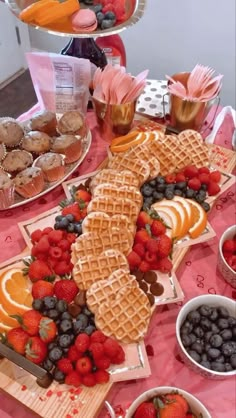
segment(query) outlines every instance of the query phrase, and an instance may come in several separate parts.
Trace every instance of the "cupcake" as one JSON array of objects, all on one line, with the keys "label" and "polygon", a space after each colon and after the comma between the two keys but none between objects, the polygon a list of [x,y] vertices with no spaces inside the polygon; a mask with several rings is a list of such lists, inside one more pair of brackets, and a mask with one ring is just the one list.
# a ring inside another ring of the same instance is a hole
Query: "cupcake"
[{"label": "cupcake", "polygon": [[32,165],[33,161],[33,157],[32,156],[29,152],[22,150],[14,150],[7,153],[3,161],[2,160],[2,165],[3,169],[9,173],[14,175],[28,167]]},{"label": "cupcake", "polygon": [[57,131],[56,130],[57,123],[56,114],[50,111],[44,110],[40,112],[38,112],[32,117],[30,122],[31,130],[34,131],[38,131],[43,132],[51,136],[56,135]]},{"label": "cupcake", "polygon": [[9,175],[2,170],[0,168],[0,208],[1,210],[9,208],[14,202],[14,184]]},{"label": "cupcake", "polygon": [[80,112],[76,110],[71,110],[73,111],[68,111],[64,113],[58,122],[58,130],[60,134],[64,134],[75,135],[85,136],[87,132],[87,129],[85,121],[83,116]]},{"label": "cupcake", "polygon": [[62,178],[65,174],[65,168],[64,161],[65,157],[60,154],[49,152],[38,157],[34,162],[33,166],[41,168],[42,171],[44,175],[44,179],[49,182],[53,182],[58,180]]},{"label": "cupcake", "polygon": [[5,145],[0,143],[0,162],[5,158],[6,154],[6,149]]},{"label": "cupcake", "polygon": [[22,128],[19,123],[12,118],[6,118],[1,118],[0,121],[0,143],[4,144],[8,148],[13,148],[19,145],[24,135],[24,132]]},{"label": "cupcake", "polygon": [[51,143],[51,139],[49,135],[43,132],[35,131],[31,131],[24,135],[24,137],[21,146],[23,149],[29,152],[33,153],[33,155],[39,155],[43,153],[48,152],[50,149]]},{"label": "cupcake", "polygon": [[13,181],[15,185],[15,190],[17,193],[25,198],[30,198],[37,195],[43,190],[44,186],[44,178],[42,170],[38,167],[29,167],[17,174]]},{"label": "cupcake", "polygon": [[63,154],[65,155],[65,163],[68,164],[72,163],[78,160],[80,157],[82,153],[82,147],[81,138],[77,137],[73,135],[61,135],[61,136],[54,138],[51,148],[52,151],[56,153]]}]

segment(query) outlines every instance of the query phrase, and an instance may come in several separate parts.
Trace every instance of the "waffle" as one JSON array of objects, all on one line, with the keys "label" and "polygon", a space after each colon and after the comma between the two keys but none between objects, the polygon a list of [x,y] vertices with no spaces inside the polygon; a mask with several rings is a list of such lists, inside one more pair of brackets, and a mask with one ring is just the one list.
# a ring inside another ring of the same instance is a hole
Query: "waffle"
[{"label": "waffle", "polygon": [[122,155],[117,154],[109,160],[108,165],[109,168],[120,171],[121,170],[129,170],[137,177],[139,181],[139,185],[141,185],[149,178],[150,174],[150,169],[148,164],[144,161],[137,158],[133,159],[131,159],[126,153]]},{"label": "waffle", "polygon": [[123,269],[129,271],[129,266],[126,257],[120,252],[116,250],[111,249],[105,251],[98,256],[87,256],[80,258],[74,266],[72,274],[75,281],[80,290],[86,290],[94,283],[100,280],[106,279],[110,276],[112,272],[119,269]]},{"label": "waffle", "polygon": [[146,295],[139,287],[134,287],[129,285],[120,289],[116,294],[115,298],[99,305],[98,309],[95,316],[95,321],[96,327],[102,331],[106,335],[114,338],[121,342],[128,344],[142,340],[147,332],[151,313],[150,303]]},{"label": "waffle", "polygon": [[174,155],[175,157],[175,169],[178,171],[182,169],[191,163],[191,156],[187,147],[182,146],[179,141],[177,136],[171,135],[165,135],[161,141],[163,145],[163,150],[165,151],[166,155]]},{"label": "waffle", "polygon": [[95,187],[93,191],[93,195],[94,197],[99,196],[101,195],[110,197],[115,199],[118,198],[127,198],[133,201],[141,208],[143,202],[143,198],[138,188],[131,186],[122,186],[118,187],[108,183],[102,183]]},{"label": "waffle", "polygon": [[149,164],[150,174],[149,178],[156,178],[160,171],[160,164],[157,158],[152,155],[149,150],[149,144],[139,144],[128,151],[126,154],[129,158],[133,158],[142,160]]},{"label": "waffle", "polygon": [[159,140],[150,141],[148,145],[150,153],[155,156],[158,160],[160,164],[160,174],[165,176],[166,175],[170,173],[175,171],[176,163],[174,154],[170,153],[166,153],[166,150],[162,142],[158,136]]},{"label": "waffle", "polygon": [[109,300],[114,300],[115,297],[118,291],[125,286],[130,285],[137,287],[138,283],[135,276],[130,275],[127,271],[120,269],[115,271],[111,274],[107,280],[101,280],[95,283],[87,290],[86,295],[86,302],[90,310],[95,314],[99,306],[103,303]]},{"label": "waffle", "polygon": [[120,199],[122,198],[112,199],[111,197],[101,196],[97,196],[90,201],[87,207],[87,213],[96,212],[98,211],[106,213],[110,216],[117,214],[122,214],[126,216],[134,223],[136,223],[137,218],[139,211],[139,207],[136,203],[129,199]]},{"label": "waffle", "polygon": [[82,233],[89,232],[93,232],[98,233],[109,230],[112,228],[117,228],[126,229],[130,231],[134,236],[136,229],[134,225],[125,215],[116,215],[110,216],[105,213],[101,212],[90,212],[84,219],[82,225]]},{"label": "waffle", "polygon": [[139,181],[137,177],[130,171],[128,170],[118,171],[110,169],[103,169],[94,177],[93,178],[90,183],[90,189],[92,193],[94,189],[98,184],[105,183],[109,183],[113,184],[118,187],[122,185],[123,186],[125,185],[130,186],[139,187]]},{"label": "waffle", "polygon": [[192,164],[193,164],[198,168],[209,165],[209,151],[208,147],[204,144],[202,137],[197,131],[192,130],[188,129],[190,130],[185,130],[183,131],[178,135],[181,146],[182,145],[188,150],[189,154],[191,157]]},{"label": "waffle", "polygon": [[78,259],[87,255],[99,255],[104,251],[109,249],[113,249],[117,250],[126,255],[130,253],[133,243],[133,235],[127,230],[114,228],[103,232],[99,234],[92,232],[88,232],[80,235],[72,246],[72,252]]}]

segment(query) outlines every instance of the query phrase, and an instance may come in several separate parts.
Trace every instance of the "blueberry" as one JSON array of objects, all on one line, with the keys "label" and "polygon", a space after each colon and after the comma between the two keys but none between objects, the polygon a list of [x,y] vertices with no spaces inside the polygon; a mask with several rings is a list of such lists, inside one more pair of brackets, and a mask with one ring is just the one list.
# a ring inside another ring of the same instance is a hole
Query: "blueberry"
[{"label": "blueberry", "polygon": [[37,310],[38,311],[42,311],[44,308],[44,303],[42,299],[34,299],[33,303],[32,304],[33,309]]},{"label": "blueberry", "polygon": [[82,233],[82,224],[81,223],[77,223],[75,224],[74,225],[74,232],[78,234],[79,235],[83,234]]},{"label": "blueberry", "polygon": [[165,198],[168,200],[172,200],[174,197],[174,192],[171,190],[166,189],[165,194]]},{"label": "blueberry", "polygon": [[[67,311],[68,307],[68,303],[64,300],[58,300],[55,307],[56,309],[59,313],[63,313]],[[65,317],[64,319],[66,319]]]},{"label": "blueberry", "polygon": [[116,21],[116,17],[115,13],[114,13],[111,11],[107,11],[105,14],[105,19],[108,20],[112,20]]},{"label": "blueberry", "polygon": [[103,7],[102,4],[98,4],[94,6],[94,10],[95,14],[96,14],[102,11]]},{"label": "blueberry", "polygon": [[233,339],[236,340],[236,327],[235,325],[232,329]]},{"label": "blueberry", "polygon": [[93,0],[83,0],[84,4],[92,6],[90,5],[93,5]]},{"label": "blueberry", "polygon": [[191,350],[193,350],[197,352],[198,354],[202,354],[203,352],[203,347],[201,343],[197,342],[193,343],[191,346]]},{"label": "blueberry", "polygon": [[222,355],[221,355],[215,360],[220,363],[225,363],[225,357]]},{"label": "blueberry", "polygon": [[236,318],[235,318],[231,316],[229,316],[228,319],[228,323],[230,327],[236,326]]},{"label": "blueberry", "polygon": [[211,330],[214,334],[218,334],[220,331],[219,327],[214,323],[213,322],[211,326]]},{"label": "blueberry", "polygon": [[227,356],[227,357],[232,355],[235,354],[236,354],[236,342],[230,341],[231,342],[227,342],[223,344],[221,348],[223,355]]},{"label": "blueberry", "polygon": [[164,194],[160,192],[154,191],[153,194],[154,201],[156,202],[160,201],[164,199]]},{"label": "blueberry", "polygon": [[90,325],[86,327],[84,331],[87,335],[91,335],[96,329],[96,327],[91,325]]},{"label": "blueberry", "polygon": [[208,360],[206,352],[205,354],[204,352],[201,356],[201,361],[207,361]]},{"label": "blueberry", "polygon": [[51,309],[47,311],[47,316],[52,319],[55,320],[59,318],[60,314],[56,309]]},{"label": "blueberry", "polygon": [[59,222],[63,219],[63,215],[57,215],[55,218],[56,223],[57,222]]},{"label": "blueberry", "polygon": [[150,208],[150,207],[153,203],[154,201],[152,197],[148,197],[144,199],[143,207],[146,208]]},{"label": "blueberry", "polygon": [[[77,317],[76,319],[82,322],[83,328],[84,328],[88,325],[89,319],[88,320],[88,315],[84,314],[86,313],[80,313]],[[82,311],[84,312],[84,310]]]},{"label": "blueberry", "polygon": [[[233,368],[231,364],[229,363],[225,363],[225,370],[226,372],[234,370],[233,369]],[[235,367],[236,369],[236,366]]]},{"label": "blueberry", "polygon": [[67,228],[66,227],[67,232],[71,233],[75,232],[74,224],[72,223],[70,223]]},{"label": "blueberry", "polygon": [[162,183],[160,184],[158,183],[156,187],[156,191],[158,192],[162,192],[161,193],[165,191],[166,189],[166,185]]},{"label": "blueberry", "polygon": [[53,362],[56,362],[61,359],[61,358],[63,354],[63,352],[61,348],[59,347],[53,347],[55,348],[51,348],[53,349],[49,351],[48,355],[49,359]]},{"label": "blueberry", "polygon": [[206,342],[209,342],[210,339],[213,334],[213,332],[211,331],[207,331],[204,336]]},{"label": "blueberry", "polygon": [[200,325],[204,331],[208,331],[211,330],[212,323],[211,322],[207,317],[205,317],[201,319],[200,324]]},{"label": "blueberry", "polygon": [[189,313],[187,316],[187,320],[188,318],[189,322],[193,323],[194,325],[199,323],[201,318],[200,313],[196,310],[194,310],[190,312]]},{"label": "blueberry", "polygon": [[207,202],[203,202],[202,204],[201,202],[201,207],[206,211],[204,212],[208,212],[210,210],[210,206]]},{"label": "blueberry", "polygon": [[229,327],[228,320],[227,318],[220,318],[219,320],[218,318],[217,324],[220,329],[227,329]]},{"label": "blueberry", "polygon": [[191,340],[191,344],[193,344],[197,339],[196,335],[192,333],[190,333],[189,336]]},{"label": "blueberry", "polygon": [[222,306],[223,307],[218,307],[218,312],[220,316],[220,317],[224,318],[228,318],[229,317],[229,313],[227,309],[228,308],[226,308]]},{"label": "blueberry", "polygon": [[208,369],[211,369],[211,363],[210,362],[206,360],[202,360],[200,363],[200,365]]},{"label": "blueberry", "polygon": [[84,326],[83,322],[80,320],[78,320],[74,322],[73,325],[73,329],[75,334],[78,335],[80,333],[84,332],[85,327]]},{"label": "blueberry", "polygon": [[67,319],[63,319],[60,324],[59,327],[60,332],[65,333],[71,330],[72,330],[72,321]]},{"label": "blueberry", "polygon": [[196,193],[193,189],[189,188],[186,190],[186,198],[194,198]]},{"label": "blueberry", "polygon": [[221,331],[220,334],[223,340],[226,341],[231,340],[233,335],[231,330],[229,329],[225,329]]},{"label": "blueberry", "polygon": [[204,202],[205,198],[205,197],[200,195],[200,193],[197,193],[195,197],[196,202],[200,204]]},{"label": "blueberry", "polygon": [[58,343],[61,348],[66,348],[70,346],[72,342],[71,340],[71,336],[67,334],[61,334],[58,338]]},{"label": "blueberry", "polygon": [[142,193],[144,197],[148,197],[152,196],[154,190],[150,185],[146,184],[142,187]]},{"label": "blueberry", "polygon": [[54,341],[50,343],[49,342],[48,349],[49,351],[56,347],[57,347],[57,343]]},{"label": "blueberry", "polygon": [[98,24],[100,27],[104,19],[105,16],[101,11],[96,14]]},{"label": "blueberry", "polygon": [[48,358],[46,358],[42,364],[43,369],[45,369],[47,371],[51,371],[54,365],[52,361]]},{"label": "blueberry", "polygon": [[156,177],[156,183],[159,184],[157,183],[161,184],[165,184],[165,178],[163,176],[159,175]]},{"label": "blueberry", "polygon": [[203,196],[203,199],[206,199],[206,191],[200,189],[198,193],[198,196],[199,194],[202,198]]},{"label": "blueberry", "polygon": [[209,348],[207,351],[208,358],[211,359],[217,359],[221,354],[220,350],[216,348]]},{"label": "blueberry", "polygon": [[201,361],[201,357],[200,356],[196,351],[192,350],[191,351],[190,349],[189,354],[193,359],[194,360],[199,363]]},{"label": "blueberry", "polygon": [[43,298],[44,303],[44,307],[47,309],[54,309],[57,301],[57,298],[52,296],[47,296]]},{"label": "blueberry", "polygon": [[218,372],[225,372],[225,364],[214,361],[212,362],[211,363],[211,369]]},{"label": "blueberry", "polygon": [[206,191],[207,189],[207,185],[206,184],[202,184],[201,186],[201,190]]},{"label": "blueberry", "polygon": [[183,196],[183,192],[181,190],[177,189],[174,190],[174,195],[177,196]]},{"label": "blueberry", "polygon": [[212,311],[209,317],[210,320],[212,321],[216,321],[218,318],[218,312],[216,308],[212,308]]},{"label": "blueberry", "polygon": [[101,24],[101,29],[109,29],[114,26],[116,20],[104,19]]},{"label": "blueberry", "polygon": [[74,222],[75,218],[73,214],[68,214],[67,213],[66,218],[69,222]]},{"label": "blueberry", "polygon": [[198,309],[199,313],[203,316],[205,317],[209,317],[211,315],[212,309],[212,308],[207,305],[201,305]]},{"label": "blueberry", "polygon": [[175,189],[175,184],[170,183],[172,184],[167,184],[166,186],[166,190],[171,190],[173,192]]},{"label": "blueberry", "polygon": [[233,369],[236,369],[236,354],[232,354],[230,357],[230,363]]},{"label": "blueberry", "polygon": [[54,379],[59,383],[64,383],[65,379],[65,374],[57,368],[55,368],[53,375]]},{"label": "blueberry", "polygon": [[186,189],[187,185],[187,182],[183,181],[181,182],[177,182],[175,185],[176,188],[182,190]]},{"label": "blueberry", "polygon": [[198,326],[193,330],[194,334],[199,338],[202,338],[204,336],[204,332],[202,328],[199,326]]},{"label": "blueberry", "polygon": [[65,313],[64,311],[61,315],[61,320],[67,319],[68,320],[72,320],[72,317],[70,313],[65,311]]},{"label": "blueberry", "polygon": [[184,346],[184,347],[188,347],[192,344],[191,337],[190,339],[189,335],[185,334],[182,336],[182,342]]},{"label": "blueberry", "polygon": [[56,230],[60,230],[61,229],[60,224],[60,222],[56,222],[54,225],[54,229]]},{"label": "blueberry", "polygon": [[185,333],[183,332],[191,333],[193,330],[193,324],[191,323],[187,320],[186,319],[181,329],[181,332]]},{"label": "blueberry", "polygon": [[151,179],[153,180],[149,181],[149,185],[152,187],[155,187],[156,185],[156,180],[155,179]]}]

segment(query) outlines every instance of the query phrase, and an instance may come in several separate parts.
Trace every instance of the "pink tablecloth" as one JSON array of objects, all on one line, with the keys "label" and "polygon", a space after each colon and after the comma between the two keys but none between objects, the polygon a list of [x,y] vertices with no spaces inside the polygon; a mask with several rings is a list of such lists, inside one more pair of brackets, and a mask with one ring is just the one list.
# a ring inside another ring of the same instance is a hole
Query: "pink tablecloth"
[{"label": "pink tablecloth", "polygon": [[[236,382],[234,378],[222,381],[211,381],[199,376],[187,368],[179,359],[176,348],[175,327],[176,317],[182,303],[178,304],[166,305],[157,309],[152,318],[148,335],[145,341],[150,363],[152,375],[146,379],[115,384],[107,398],[120,415],[127,408],[134,398],[151,387],[164,385],[180,387],[192,393],[204,403],[214,418],[233,418],[235,414],[235,404]],[[236,291],[224,282],[217,270],[217,251],[219,237],[226,228],[235,222],[235,191],[232,187],[218,198],[216,204],[209,217],[210,222],[217,233],[217,237],[206,243],[192,247],[185,257],[177,271],[177,276],[185,295],[184,303],[191,298],[204,293],[223,294],[236,300]],[[24,249],[24,243],[16,223],[54,207],[63,197],[63,192],[60,185],[53,192],[49,193],[33,202],[15,209],[0,212],[0,261],[14,256]],[[74,174],[74,176],[92,171],[101,163],[106,154],[106,144],[99,136],[95,128],[95,120],[93,114],[88,114],[89,125],[93,133],[93,141],[91,149],[84,162]],[[32,418],[34,414],[24,411],[14,401],[10,401],[0,392],[0,418]],[[215,143],[230,148],[233,129],[232,119],[226,118],[219,131]],[[108,416],[104,408],[99,418],[104,418]]]}]

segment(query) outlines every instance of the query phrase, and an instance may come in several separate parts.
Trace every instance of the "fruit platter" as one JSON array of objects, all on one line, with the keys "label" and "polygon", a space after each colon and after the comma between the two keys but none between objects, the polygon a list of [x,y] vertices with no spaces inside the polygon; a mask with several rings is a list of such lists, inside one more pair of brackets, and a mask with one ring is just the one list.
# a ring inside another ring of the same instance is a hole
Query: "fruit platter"
[{"label": "fruit platter", "polygon": [[[178,136],[165,135],[159,130],[143,130],[141,125],[130,136],[117,139],[111,143],[108,157],[97,171],[63,183],[67,198],[57,206],[35,217],[22,222],[19,226],[27,245],[25,252],[6,262],[0,266],[0,290],[3,296],[0,311],[1,342],[0,352],[4,358],[0,364],[0,380],[5,391],[22,401],[40,415],[48,418],[74,414],[82,418],[96,416],[114,382],[149,377],[150,371],[144,343],[154,311],[159,305],[182,302],[184,295],[175,273],[190,245],[207,241],[216,235],[208,222],[208,215],[216,197],[234,183],[234,177],[213,163],[211,150],[204,143],[199,133],[191,130],[184,131]],[[49,380],[42,384],[42,379],[45,375]],[[7,378],[5,374],[6,367],[10,369]]]}]

